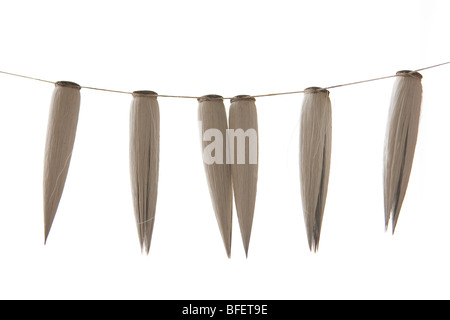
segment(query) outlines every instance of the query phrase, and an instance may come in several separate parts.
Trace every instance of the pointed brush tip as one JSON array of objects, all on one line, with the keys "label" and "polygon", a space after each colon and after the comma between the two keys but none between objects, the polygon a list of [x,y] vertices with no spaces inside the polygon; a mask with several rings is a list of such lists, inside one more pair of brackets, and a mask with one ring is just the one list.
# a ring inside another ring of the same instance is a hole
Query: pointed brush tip
[{"label": "pointed brush tip", "polygon": [[389,220],[391,219],[385,219],[385,232],[387,232],[389,228]]},{"label": "pointed brush tip", "polygon": [[47,224],[44,220],[43,230],[44,228],[44,237],[45,241],[46,241],[49,235],[51,227],[51,224],[49,227],[48,222]]},{"label": "pointed brush tip", "polygon": [[397,218],[393,217],[392,224],[392,235],[394,235],[396,228],[398,220],[398,215]]},{"label": "pointed brush tip", "polygon": [[315,253],[317,252],[318,248],[318,243],[315,241],[313,240],[308,243],[309,244],[309,248],[310,252]]},{"label": "pointed brush tip", "polygon": [[142,249],[145,255],[148,256],[150,251],[150,241],[145,241],[143,245],[143,248]]},{"label": "pointed brush tip", "polygon": [[318,251],[318,243],[314,241],[310,243],[309,246],[310,252],[315,253],[319,252]]},{"label": "pointed brush tip", "polygon": [[225,243],[224,241],[226,253],[229,259],[231,258],[231,246],[232,248],[231,239],[231,233],[229,237]]},{"label": "pointed brush tip", "polygon": [[248,257],[249,247],[249,243],[244,243],[244,250],[246,257],[247,259]]},{"label": "pointed brush tip", "polygon": [[141,247],[141,255],[143,255],[148,256],[150,251],[150,248],[145,246]]}]

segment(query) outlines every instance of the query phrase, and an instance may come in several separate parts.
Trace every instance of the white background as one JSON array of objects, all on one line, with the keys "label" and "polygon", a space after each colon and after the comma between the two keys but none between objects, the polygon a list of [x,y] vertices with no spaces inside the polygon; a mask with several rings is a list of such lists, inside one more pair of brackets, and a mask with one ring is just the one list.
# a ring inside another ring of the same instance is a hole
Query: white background
[{"label": "white background", "polygon": [[[385,299],[448,298],[450,258],[449,152],[449,66],[423,71],[423,111],[411,179],[395,235],[384,231],[382,172],[383,146],[389,102],[394,78],[331,90],[333,110],[333,142],[330,182],[319,252],[310,254],[302,215],[298,166],[298,136],[302,94],[257,99],[260,135],[260,159],[258,193],[249,256],[246,260],[234,212],[232,259],[227,258],[213,211],[203,169],[197,123],[197,100],[160,98],[161,124],[160,182],[154,233],[149,257],[141,254],[133,214],[128,163],[129,111],[131,96],[83,89],[77,136],[66,186],[46,247],[44,243],[42,200],[43,153],[52,85],[0,74],[0,299]],[[419,68],[450,60],[449,30],[449,1],[171,1],[5,1],[0,4],[0,70],[57,81],[68,80],[87,86],[129,91],[151,89],[161,94],[192,95],[217,94],[228,96],[302,90],[310,86],[327,86],[394,74],[398,70]]]}]

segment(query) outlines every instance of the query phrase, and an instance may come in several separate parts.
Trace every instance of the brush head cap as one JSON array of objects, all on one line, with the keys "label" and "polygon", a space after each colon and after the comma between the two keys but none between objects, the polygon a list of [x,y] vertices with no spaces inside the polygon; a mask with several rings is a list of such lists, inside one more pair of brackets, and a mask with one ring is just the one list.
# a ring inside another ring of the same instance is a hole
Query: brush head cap
[{"label": "brush head cap", "polygon": [[249,95],[238,95],[236,96],[231,99],[231,103],[238,101],[247,100],[251,101],[255,101],[257,100],[253,97]]},{"label": "brush head cap", "polygon": [[422,75],[418,72],[409,70],[401,70],[396,73],[396,75],[401,76],[410,76],[418,79],[422,79]]},{"label": "brush head cap", "polygon": [[143,90],[138,90],[140,91],[136,91],[132,92],[133,97],[157,97],[158,95],[157,93],[153,91]]},{"label": "brush head cap", "polygon": [[59,81],[55,83],[55,86],[68,87],[80,90],[81,88],[81,86],[76,83],[68,81]]},{"label": "brush head cap", "polygon": [[219,100],[223,100],[223,97],[219,95],[213,94],[208,94],[210,95],[205,95],[201,97],[197,98],[198,102],[211,101]]},{"label": "brush head cap", "polygon": [[329,91],[326,89],[319,87],[309,87],[303,90],[305,91],[303,92],[308,93],[327,93],[327,95],[329,95]]}]

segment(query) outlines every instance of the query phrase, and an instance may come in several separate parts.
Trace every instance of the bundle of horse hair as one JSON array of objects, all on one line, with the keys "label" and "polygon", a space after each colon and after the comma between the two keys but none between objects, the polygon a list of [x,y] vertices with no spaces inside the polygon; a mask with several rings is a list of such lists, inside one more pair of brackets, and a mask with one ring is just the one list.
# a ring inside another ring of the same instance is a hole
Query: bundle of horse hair
[{"label": "bundle of horse hair", "polygon": [[63,192],[72,154],[76,133],[80,104],[80,91],[81,87],[76,83],[65,81],[55,82],[55,87],[53,93],[50,108],[45,149],[43,189],[44,197],[44,222],[45,242],[46,242],[55,217],[58,206]]},{"label": "bundle of horse hair", "polygon": [[[231,178],[231,166],[226,159],[227,153],[226,139],[228,126],[227,119],[223,97],[211,94],[199,98],[198,115],[202,144],[202,149],[203,161],[210,194],[225,249],[229,258],[231,255],[231,244],[233,209],[233,194]],[[208,143],[209,142],[214,136],[214,142]]]},{"label": "bundle of horse hair", "polygon": [[130,111],[130,169],[133,200],[135,217],[141,249],[148,254],[150,247],[154,223],[156,207],[158,187],[159,163],[160,118],[159,109],[156,92],[151,91],[134,91]]},{"label": "bundle of horse hair", "polygon": [[[257,112],[255,102],[255,98],[247,95],[240,95],[231,99],[231,103],[229,113],[229,148],[231,164],[232,182],[236,208],[243,243],[246,256],[248,256],[248,252],[254,215],[257,189],[258,171],[258,131]],[[248,137],[248,143],[246,143],[246,137]],[[234,139],[237,138],[237,143]]]},{"label": "bundle of horse hair", "polygon": [[407,71],[398,71],[393,90],[389,112],[384,155],[384,195],[385,217],[385,226],[387,230],[390,219],[392,215],[392,233],[394,233],[398,220],[399,215],[406,192],[412,167],[418,133],[422,96],[421,74],[417,72]]},{"label": "bundle of horse hair", "polygon": [[324,89],[316,87],[305,88],[304,99],[301,113],[300,134],[300,170],[301,192],[303,207],[304,219],[306,227],[308,242],[310,250],[318,251],[321,228],[327,194],[330,169],[331,148],[332,134],[332,119],[331,104],[328,91]]},{"label": "bundle of horse hair", "polygon": [[[233,193],[245,254],[248,256],[256,199],[258,175],[258,125],[255,98],[247,95],[234,96],[231,100],[228,120],[223,97],[217,95],[206,95],[199,98],[198,115],[200,127],[203,161],[213,207],[227,255],[231,256]],[[300,148],[300,179],[303,210],[309,248],[315,253],[318,249],[328,189],[330,170],[332,131],[332,112],[328,89],[311,87],[304,90],[304,98],[301,113]],[[398,71],[394,87],[389,112],[384,153],[384,201],[386,230],[392,216],[392,233],[394,233],[410,177],[418,133],[422,96],[421,74],[414,71]],[[152,91],[134,91],[130,111],[130,176],[135,218],[141,250],[149,253],[154,223],[158,190],[160,123],[159,107],[156,93]],[[60,81],[55,83],[51,102],[45,150],[43,191],[44,195],[44,229],[46,242],[60,202],[68,172],[76,134],[80,104],[80,86],[74,82]]]}]

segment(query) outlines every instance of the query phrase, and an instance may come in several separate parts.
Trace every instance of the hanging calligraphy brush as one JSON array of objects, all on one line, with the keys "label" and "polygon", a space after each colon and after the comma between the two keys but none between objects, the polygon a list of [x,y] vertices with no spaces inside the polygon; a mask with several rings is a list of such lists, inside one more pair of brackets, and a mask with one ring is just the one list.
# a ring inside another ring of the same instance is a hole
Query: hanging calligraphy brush
[{"label": "hanging calligraphy brush", "polygon": [[156,207],[158,187],[159,164],[160,122],[159,106],[156,93],[151,91],[134,91],[130,112],[130,170],[134,210],[139,239],[142,251],[149,253],[154,223]]},{"label": "hanging calligraphy brush", "polygon": [[387,231],[390,218],[392,217],[392,233],[394,233],[398,220],[399,215],[406,192],[412,167],[418,132],[422,97],[422,86],[421,81],[422,77],[420,73],[411,71],[399,71],[394,85],[389,112],[384,154],[384,193],[385,215],[385,226]]},{"label": "hanging calligraphy brush", "polygon": [[57,210],[63,191],[68,172],[75,139],[78,120],[80,104],[80,91],[81,87],[76,83],[64,81],[60,81],[55,83],[50,109],[47,132],[45,151],[43,188],[44,198],[44,220],[45,242],[46,242],[56,214]]},{"label": "hanging calligraphy brush", "polygon": [[303,210],[307,233],[309,248],[316,252],[318,249],[323,217],[327,194],[330,169],[331,148],[332,136],[332,117],[331,104],[328,91],[324,89],[316,87],[306,88],[304,94],[304,98],[301,115],[300,142],[300,166],[301,192],[303,204]]},{"label": "hanging calligraphy brush", "polygon": [[257,189],[258,171],[258,131],[257,112],[255,102],[255,98],[247,95],[235,96],[231,101],[229,116],[229,145],[231,164],[232,180],[236,209],[243,243],[246,256],[248,256],[248,252],[254,214]]},{"label": "hanging calligraphy brush", "polygon": [[200,130],[202,142],[202,150],[204,166],[212,202],[218,224],[226,251],[229,258],[231,255],[232,219],[232,203],[233,199],[231,173],[231,166],[226,159],[227,151],[226,139],[227,135],[227,117],[225,108],[222,97],[217,95],[207,95],[199,98],[198,118],[200,123]]}]

